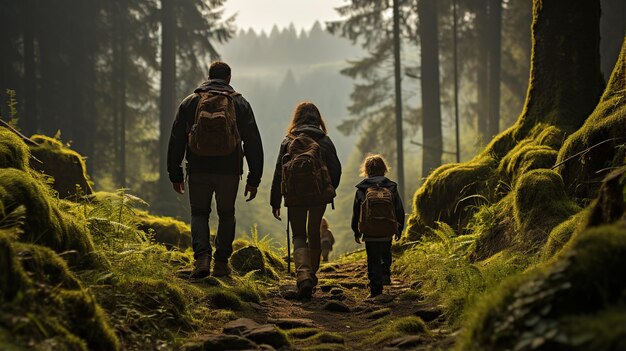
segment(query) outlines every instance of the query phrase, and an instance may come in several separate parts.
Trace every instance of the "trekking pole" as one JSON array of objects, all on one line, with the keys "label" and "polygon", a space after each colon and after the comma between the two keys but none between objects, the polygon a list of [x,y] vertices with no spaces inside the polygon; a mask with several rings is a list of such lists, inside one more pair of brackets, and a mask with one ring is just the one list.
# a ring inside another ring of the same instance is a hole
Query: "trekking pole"
[{"label": "trekking pole", "polygon": [[287,223],[287,227],[286,231],[287,235],[287,271],[289,274],[291,273],[290,268],[291,255],[290,248],[290,228],[289,230],[290,222],[288,217]]}]

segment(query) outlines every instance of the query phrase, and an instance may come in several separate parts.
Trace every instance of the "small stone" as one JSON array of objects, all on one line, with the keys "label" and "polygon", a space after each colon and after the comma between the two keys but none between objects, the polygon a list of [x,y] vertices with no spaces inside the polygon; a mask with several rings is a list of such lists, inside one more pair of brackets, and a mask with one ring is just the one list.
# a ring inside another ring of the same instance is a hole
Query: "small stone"
[{"label": "small stone", "polygon": [[267,344],[277,348],[290,345],[289,341],[285,333],[281,331],[274,325],[270,324],[266,324],[253,329],[249,331],[245,334],[245,337],[259,344]]},{"label": "small stone", "polygon": [[280,294],[284,299],[289,300],[294,300],[298,299],[298,292],[296,288],[294,287],[285,286],[280,288]]},{"label": "small stone", "polygon": [[330,290],[330,294],[333,295],[343,295],[344,293],[343,289],[339,288],[332,288],[334,289]]},{"label": "small stone", "polygon": [[425,340],[422,336],[410,335],[394,339],[388,343],[391,346],[396,347],[400,349],[405,349],[412,348],[419,345],[423,344]]},{"label": "small stone", "polygon": [[350,312],[350,308],[345,304],[343,302],[331,300],[324,304],[322,308],[325,310],[335,312]]},{"label": "small stone", "polygon": [[327,298],[330,300],[335,300],[342,301],[346,299],[346,296],[342,294],[343,295],[332,295]]},{"label": "small stone", "polygon": [[322,292],[327,293],[331,291],[331,290],[337,286],[334,285],[322,285],[319,287]]},{"label": "small stone", "polygon": [[257,310],[262,310],[263,308],[260,304],[252,302],[247,303],[254,309]]},{"label": "small stone", "polygon": [[443,313],[441,309],[438,307],[427,307],[429,308],[424,308],[419,310],[414,313],[415,316],[420,317],[423,321],[427,323],[435,320],[440,317]]},{"label": "small stone", "polygon": [[281,318],[277,319],[269,320],[269,322],[274,324],[278,326],[279,328],[284,329],[288,329],[301,328],[305,327],[307,328],[314,327],[314,323],[311,319],[303,318]]},{"label": "small stone", "polygon": [[254,350],[258,349],[257,345],[252,341],[237,335],[216,335],[206,336],[196,341],[183,345],[182,349],[186,351],[218,350]]},{"label": "small stone", "polygon": [[226,334],[239,335],[243,335],[247,333],[253,329],[258,328],[260,324],[251,319],[247,318],[240,318],[233,321],[231,321],[223,325],[223,333]]},{"label": "small stone", "polygon": [[386,294],[382,294],[373,298],[373,302],[376,304],[387,304],[392,302],[395,300],[395,296],[390,295]]}]

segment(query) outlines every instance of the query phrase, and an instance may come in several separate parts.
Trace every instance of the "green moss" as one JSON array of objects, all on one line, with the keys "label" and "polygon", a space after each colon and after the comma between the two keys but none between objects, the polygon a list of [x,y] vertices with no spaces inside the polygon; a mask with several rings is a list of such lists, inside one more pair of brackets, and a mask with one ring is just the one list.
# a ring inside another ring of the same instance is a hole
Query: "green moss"
[{"label": "green moss", "polygon": [[81,289],[81,285],[79,281],[69,269],[66,262],[53,251],[46,247],[29,244],[19,244],[15,243],[14,249],[18,254],[24,270],[30,274],[30,278],[38,283],[54,286],[62,287],[66,289]]},{"label": "green moss", "polygon": [[545,243],[551,230],[573,214],[581,210],[573,201],[569,200],[564,187],[562,178],[556,172],[548,170],[533,170],[520,177],[514,189],[514,209],[515,228],[517,235],[517,243],[527,248],[538,248]]},{"label": "green moss", "polygon": [[413,212],[408,220],[408,231],[410,240],[416,240],[426,232],[426,227],[435,227],[436,221],[441,221],[449,224],[454,228],[461,228],[465,226],[472,210],[466,206],[469,204],[461,201],[469,196],[484,192],[491,188],[494,171],[497,165],[496,161],[488,156],[484,156],[467,163],[443,165],[432,172],[425,182],[416,192],[413,199]]},{"label": "green moss", "polygon": [[191,246],[191,231],[189,225],[172,217],[158,216],[151,215],[145,211],[136,211],[136,220],[139,229],[147,233],[154,233],[153,237],[156,242],[164,244],[169,247],[177,247],[181,249],[185,249]]},{"label": "green moss", "polygon": [[398,296],[398,299],[402,301],[418,301],[422,299],[423,297],[421,293],[415,290],[407,290],[407,291],[403,293]]},{"label": "green moss", "polygon": [[302,327],[298,328],[294,328],[287,331],[288,336],[293,339],[293,338],[298,339],[305,339],[315,335],[316,334],[320,332],[320,330],[316,328],[308,327]]},{"label": "green moss", "polygon": [[[468,324],[468,329],[458,348],[465,350],[498,350],[510,348],[519,348],[537,338],[543,338],[546,349],[560,349],[583,350],[590,349],[575,343],[577,335],[571,334],[560,335],[559,331],[563,331],[562,325],[575,317],[592,316],[602,310],[607,310],[626,303],[626,298],[623,293],[626,288],[626,283],[621,277],[626,276],[626,223],[621,221],[614,224],[591,228],[584,231],[576,237],[574,242],[548,263],[539,266],[526,274],[514,277],[500,288],[485,297]],[[609,344],[618,340],[605,340]]]},{"label": "green moss", "polygon": [[39,145],[30,148],[33,158],[30,164],[33,169],[40,171],[54,179],[53,183],[53,187],[59,194],[63,198],[76,195],[78,186],[83,194],[92,194],[92,189],[87,176],[85,163],[81,155],[71,149],[56,139],[41,135],[35,135],[30,138]]},{"label": "green moss", "polygon": [[554,126],[538,124],[531,131],[529,136],[525,139],[517,143],[501,160],[498,167],[498,172],[508,183],[513,184],[522,175],[533,169],[548,168],[552,167],[555,163],[564,135],[558,128]]},{"label": "green moss", "polygon": [[0,168],[15,168],[24,171],[29,169],[28,165],[30,154],[28,147],[17,135],[5,128],[0,127]]},{"label": "green moss", "polygon": [[355,336],[362,338],[361,345],[379,345],[396,338],[408,335],[422,335],[429,336],[430,333],[424,322],[419,317],[413,316],[409,316],[396,319],[390,317],[382,319],[373,328],[360,331],[354,333]]},{"label": "green moss", "polygon": [[67,290],[57,295],[56,302],[58,307],[62,308],[68,320],[68,329],[74,334],[82,339],[86,340],[90,350],[115,350],[119,347],[116,335],[108,325],[103,311],[91,295],[79,290]]},{"label": "green moss", "polygon": [[60,209],[57,201],[52,199],[46,186],[25,172],[15,169],[0,169],[0,200],[5,206],[5,211],[10,212],[19,206],[24,206],[26,210],[26,219],[24,225],[24,234],[20,236],[20,240],[47,246],[60,253],[67,252],[66,259],[72,264],[87,267],[101,267],[104,263],[100,255],[94,254],[94,247],[91,235],[84,222],[79,222],[72,216]]},{"label": "green moss", "polygon": [[548,259],[561,250],[562,247],[569,241],[576,229],[588,214],[586,211],[580,211],[554,228],[550,233],[547,241],[542,250],[542,256],[544,260]]},{"label": "green moss", "polygon": [[626,41],[624,41],[620,55],[600,102],[581,128],[567,138],[559,153],[557,161],[560,165],[557,169],[568,186],[568,192],[580,198],[590,199],[596,196],[599,184],[597,181],[599,177],[598,173],[623,164],[626,156],[626,149],[620,146],[625,144],[626,126],[626,83]]},{"label": "green moss", "polygon": [[565,332],[555,337],[563,343],[568,343],[575,344],[578,349],[585,350],[626,350],[626,306],[619,306],[621,307],[604,310],[594,314],[582,316],[574,316],[565,318],[562,324]]},{"label": "green moss", "polygon": [[24,271],[20,268],[18,260],[12,247],[10,236],[11,233],[8,230],[4,229],[0,231],[0,302],[5,301],[10,301],[14,299],[19,291],[20,291],[28,287],[29,281],[26,276]]},{"label": "green moss", "polygon": [[344,344],[344,339],[340,334],[334,333],[323,331],[324,332],[319,332],[303,340],[307,344]]},{"label": "green moss", "polygon": [[119,346],[117,337],[109,325],[106,317],[91,294],[82,288],[76,276],[69,270],[65,261],[48,248],[36,245],[19,243],[4,230],[0,234],[0,251],[2,255],[0,262],[0,279],[3,283],[0,289],[0,308],[3,312],[0,318],[0,330],[11,330],[9,344],[28,346],[35,346],[42,349],[105,350],[117,350]]},{"label": "green moss", "polygon": [[208,291],[207,296],[209,301],[217,308],[224,309],[233,310],[237,311],[243,309],[243,304],[240,298],[233,292],[228,290],[216,288],[213,288]]}]

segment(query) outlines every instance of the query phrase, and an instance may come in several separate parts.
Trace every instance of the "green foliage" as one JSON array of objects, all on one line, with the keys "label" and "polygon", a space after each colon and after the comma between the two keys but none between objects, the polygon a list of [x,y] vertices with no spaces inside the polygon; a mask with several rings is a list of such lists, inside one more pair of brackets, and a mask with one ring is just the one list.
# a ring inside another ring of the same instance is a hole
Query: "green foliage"
[{"label": "green foliage", "polygon": [[8,99],[7,104],[9,112],[9,123],[12,127],[17,128],[18,126],[19,120],[17,106],[18,104],[16,91],[12,89],[7,89],[6,91]]}]

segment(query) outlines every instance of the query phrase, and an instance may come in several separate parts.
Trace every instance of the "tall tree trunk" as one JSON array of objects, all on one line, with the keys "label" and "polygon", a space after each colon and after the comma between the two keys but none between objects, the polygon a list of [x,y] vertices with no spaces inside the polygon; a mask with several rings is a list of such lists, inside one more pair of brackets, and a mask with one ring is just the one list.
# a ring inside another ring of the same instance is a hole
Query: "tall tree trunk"
[{"label": "tall tree trunk", "polygon": [[162,193],[169,187],[169,180],[167,170],[167,149],[171,125],[175,111],[176,51],[175,30],[176,22],[174,0],[161,0],[162,41],[161,48],[161,80],[160,113],[160,134],[159,143],[160,169],[159,188]]},{"label": "tall tree trunk", "polygon": [[600,30],[601,38],[600,45],[601,67],[606,82],[608,82],[620,52],[620,50],[626,30],[626,1],[622,0],[601,0],[602,10],[602,16],[600,22]]},{"label": "tall tree trunk", "polygon": [[489,131],[489,37],[489,29],[488,0],[477,0],[478,7],[476,11],[477,49],[478,64],[476,68],[477,80],[477,103],[476,108],[477,126],[477,130],[484,144],[488,143]]},{"label": "tall tree trunk", "polygon": [[500,109],[501,53],[502,7],[502,0],[489,0],[489,15],[488,52],[489,58],[488,62],[489,66],[488,68],[489,76],[488,85],[489,89],[488,100],[488,128],[489,132],[488,135],[490,139],[497,135],[499,131]]},{"label": "tall tree trunk", "polygon": [[396,152],[397,164],[398,190],[401,199],[404,203],[405,186],[404,177],[403,137],[402,103],[401,74],[401,59],[400,54],[401,50],[400,45],[400,25],[399,0],[393,0],[393,29],[394,51],[394,70],[395,92],[395,106],[396,128]]},{"label": "tall tree trunk", "polygon": [[422,150],[423,159],[422,164],[422,175],[425,177],[434,169],[441,165],[441,159],[443,147],[440,98],[439,56],[437,19],[438,17],[436,0],[419,0],[418,5],[419,27],[419,32],[421,44],[421,86],[423,119],[422,123],[423,139],[424,146]]},{"label": "tall tree trunk", "polygon": [[20,124],[24,127],[26,132],[29,134],[35,133],[39,131],[39,124],[37,110],[37,89],[35,55],[35,40],[33,27],[37,24],[33,19],[33,15],[34,7],[31,0],[23,0],[23,7],[22,11],[23,17],[23,34],[24,56],[24,115]]}]

